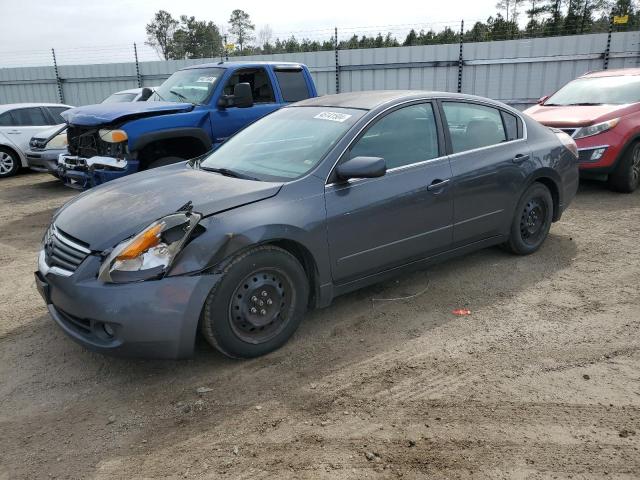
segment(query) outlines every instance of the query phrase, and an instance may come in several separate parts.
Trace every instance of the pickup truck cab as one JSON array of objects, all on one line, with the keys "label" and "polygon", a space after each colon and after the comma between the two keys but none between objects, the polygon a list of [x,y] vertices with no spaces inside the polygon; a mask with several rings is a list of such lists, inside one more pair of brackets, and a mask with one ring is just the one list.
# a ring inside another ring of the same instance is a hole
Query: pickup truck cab
[{"label": "pickup truck cab", "polygon": [[129,174],[194,158],[214,149],[243,127],[289,103],[317,96],[315,86],[307,67],[301,64],[286,62],[222,62],[188,67],[177,71],[150,95],[147,101],[91,105],[72,109],[63,114],[67,123],[68,153],[59,156],[59,176],[70,186],[83,189],[92,187]]}]

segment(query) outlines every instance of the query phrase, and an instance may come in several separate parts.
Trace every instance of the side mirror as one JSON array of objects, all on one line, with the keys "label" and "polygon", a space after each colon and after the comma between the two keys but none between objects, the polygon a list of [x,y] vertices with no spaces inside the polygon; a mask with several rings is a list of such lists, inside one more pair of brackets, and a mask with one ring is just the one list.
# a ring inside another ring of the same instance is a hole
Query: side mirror
[{"label": "side mirror", "polygon": [[542,97],[537,101],[537,104],[542,105],[549,99],[549,95],[546,95]]},{"label": "side mirror", "polygon": [[253,96],[250,84],[245,82],[246,83],[239,83],[234,86],[234,91],[233,95],[223,95],[218,102],[218,106],[224,108],[233,106],[241,108],[247,108],[253,106]]},{"label": "side mirror", "polygon": [[152,89],[147,87],[144,87],[142,90],[140,98],[139,97],[138,101],[145,101],[149,99],[153,93],[154,93]]},{"label": "side mirror", "polygon": [[379,157],[374,157],[359,156],[350,159],[338,165],[336,169],[336,173],[341,179],[346,180],[353,178],[372,178],[384,176],[386,172],[386,164],[384,159]]}]

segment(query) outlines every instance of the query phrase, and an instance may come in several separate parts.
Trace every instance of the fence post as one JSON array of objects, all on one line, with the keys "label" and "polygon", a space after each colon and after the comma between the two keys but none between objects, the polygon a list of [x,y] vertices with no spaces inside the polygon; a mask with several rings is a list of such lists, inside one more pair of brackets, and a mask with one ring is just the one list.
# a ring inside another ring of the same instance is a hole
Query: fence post
[{"label": "fence post", "polygon": [[604,62],[603,69],[606,70],[608,69],[611,42],[613,27],[614,15],[612,10],[610,17],[610,20],[607,40],[606,49],[604,53]]},{"label": "fence post", "polygon": [[457,92],[460,93],[462,92],[462,85],[463,63],[463,56],[464,24],[464,20],[461,20],[459,47],[458,71],[458,81]]},{"label": "fence post", "polygon": [[64,104],[64,95],[63,91],[61,77],[60,79],[57,63],[55,52],[55,51],[52,47],[51,51],[52,53],[54,70],[58,91],[59,102]]},{"label": "fence post", "polygon": [[227,46],[228,45],[227,40],[227,35],[225,34],[223,38],[224,38],[224,52],[226,61],[229,61],[229,58]]},{"label": "fence post", "polygon": [[139,63],[137,51],[137,46],[135,41],[133,45],[134,47],[135,65],[136,69],[137,83],[139,88],[142,88],[142,77],[140,73]]},{"label": "fence post", "polygon": [[335,63],[335,77],[336,93],[340,93],[340,73],[339,54],[338,47],[339,49],[338,38],[338,31],[336,26],[334,32],[334,41]]}]

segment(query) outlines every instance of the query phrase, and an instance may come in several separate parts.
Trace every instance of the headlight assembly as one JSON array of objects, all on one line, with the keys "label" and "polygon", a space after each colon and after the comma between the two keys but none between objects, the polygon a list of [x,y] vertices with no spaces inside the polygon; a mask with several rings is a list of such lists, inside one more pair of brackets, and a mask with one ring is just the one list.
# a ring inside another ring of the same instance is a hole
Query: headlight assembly
[{"label": "headlight assembly", "polygon": [[141,281],[159,278],[167,272],[173,261],[191,235],[201,218],[200,214],[188,212],[179,212],[165,217],[153,223],[133,237],[120,243],[109,254],[100,268],[99,279],[109,283],[119,283]]},{"label": "headlight assembly", "polygon": [[620,120],[619,118],[615,118],[604,122],[593,125],[580,128],[574,135],[573,139],[578,139],[599,134],[604,132],[614,127],[618,124]]},{"label": "headlight assembly", "polygon": [[65,131],[55,136],[49,140],[45,146],[45,150],[56,150],[65,149],[68,145],[67,135]]},{"label": "headlight assembly", "polygon": [[98,133],[100,138],[104,141],[110,143],[120,143],[126,141],[128,137],[127,133],[123,130],[115,129],[117,130],[100,129]]}]

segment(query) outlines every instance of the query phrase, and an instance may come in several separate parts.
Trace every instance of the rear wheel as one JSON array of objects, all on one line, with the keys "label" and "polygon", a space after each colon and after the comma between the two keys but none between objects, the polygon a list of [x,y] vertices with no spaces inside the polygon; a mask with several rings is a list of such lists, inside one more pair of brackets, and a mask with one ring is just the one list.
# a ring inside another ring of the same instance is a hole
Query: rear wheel
[{"label": "rear wheel", "polygon": [[21,164],[19,157],[15,153],[8,149],[2,148],[0,146],[0,178],[6,178],[17,174],[20,168]]},{"label": "rear wheel", "polygon": [[640,183],[640,142],[636,142],[631,146],[620,160],[613,173],[609,175],[608,184],[612,190],[624,193],[630,193],[636,190]]},{"label": "rear wheel", "polygon": [[521,198],[517,206],[511,227],[509,240],[505,245],[511,252],[521,255],[530,254],[538,250],[548,235],[553,217],[553,200],[549,189],[540,183],[536,182],[527,189]]},{"label": "rear wheel", "polygon": [[166,156],[168,157],[163,157],[156,160],[150,163],[149,164],[146,169],[156,168],[177,163],[184,161],[185,159],[180,157],[172,156]]},{"label": "rear wheel", "polygon": [[274,246],[260,246],[252,249],[234,258],[223,270],[223,278],[209,295],[205,303],[201,321],[201,331],[209,343],[225,355],[234,358],[248,358],[260,356],[278,348],[286,342],[299,326],[307,306],[309,291],[308,279],[303,268],[294,256],[282,249]]}]

